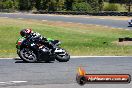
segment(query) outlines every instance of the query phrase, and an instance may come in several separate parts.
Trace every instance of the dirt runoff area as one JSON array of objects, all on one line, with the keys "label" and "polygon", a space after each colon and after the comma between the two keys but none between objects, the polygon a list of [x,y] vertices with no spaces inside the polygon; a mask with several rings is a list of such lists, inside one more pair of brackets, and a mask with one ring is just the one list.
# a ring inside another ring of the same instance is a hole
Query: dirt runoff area
[{"label": "dirt runoff area", "polygon": [[[69,17],[73,17],[86,18],[92,18],[101,19],[105,19],[118,20],[127,20],[125,21],[132,19],[132,16],[96,16],[82,15],[62,15],[50,14],[46,14],[44,15],[57,16]],[[43,15],[45,14],[40,14]]]},{"label": "dirt runoff area", "polygon": [[100,18],[104,19],[102,18],[106,19],[119,20],[128,20],[132,19],[132,17],[122,16],[102,16],[104,17],[100,16],[93,16],[94,19],[94,17],[96,18]]},{"label": "dirt runoff area", "polygon": [[121,42],[115,41],[113,43],[118,45],[129,46],[127,45],[132,46],[132,41],[125,41]]}]

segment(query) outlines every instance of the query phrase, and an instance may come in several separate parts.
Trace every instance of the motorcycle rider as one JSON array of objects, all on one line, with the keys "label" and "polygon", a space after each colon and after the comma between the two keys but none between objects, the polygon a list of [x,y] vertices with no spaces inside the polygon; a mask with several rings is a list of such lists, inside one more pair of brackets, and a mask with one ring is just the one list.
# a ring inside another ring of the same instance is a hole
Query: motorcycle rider
[{"label": "motorcycle rider", "polygon": [[41,44],[46,44],[48,47],[49,48],[53,50],[51,51],[52,53],[55,49],[51,42],[48,41],[46,37],[41,36],[39,33],[31,31],[33,30],[31,29],[23,29],[20,31],[20,35],[26,39],[32,38],[37,39],[38,37],[39,42],[43,43]]},{"label": "motorcycle rider", "polygon": [[130,19],[129,21],[128,19],[129,26],[132,26],[132,19]]}]

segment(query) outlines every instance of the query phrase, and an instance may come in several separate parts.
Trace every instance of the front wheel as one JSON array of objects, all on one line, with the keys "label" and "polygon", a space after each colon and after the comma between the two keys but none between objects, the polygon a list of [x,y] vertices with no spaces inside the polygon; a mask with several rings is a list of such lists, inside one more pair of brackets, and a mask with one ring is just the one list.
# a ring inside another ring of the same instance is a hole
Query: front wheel
[{"label": "front wheel", "polygon": [[57,53],[56,56],[56,60],[60,62],[66,62],[70,60],[70,56],[64,49],[60,49],[64,51],[63,52]]},{"label": "front wheel", "polygon": [[130,27],[132,26],[132,22],[128,22]]},{"label": "front wheel", "polygon": [[32,63],[37,61],[37,55],[31,50],[27,48],[23,48],[22,51],[21,49],[19,55],[22,60],[26,62]]}]

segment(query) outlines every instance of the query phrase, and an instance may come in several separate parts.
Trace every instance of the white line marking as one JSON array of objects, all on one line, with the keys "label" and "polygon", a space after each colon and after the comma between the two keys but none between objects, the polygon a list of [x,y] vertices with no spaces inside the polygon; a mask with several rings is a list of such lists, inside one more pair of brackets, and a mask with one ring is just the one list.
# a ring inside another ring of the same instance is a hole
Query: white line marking
[{"label": "white line marking", "polygon": [[66,22],[69,23],[74,23],[72,22]]},{"label": "white line marking", "polygon": [[0,85],[9,85],[21,83],[26,83],[28,81],[8,81],[6,82],[0,82]]},{"label": "white line marking", "polygon": [[129,29],[124,29],[127,30],[131,30]]},{"label": "white line marking", "polygon": [[64,21],[55,21],[61,23]]},{"label": "white line marking", "polygon": [[41,20],[44,21],[48,21],[46,20]]},{"label": "white line marking", "polygon": [[82,23],[77,23],[80,24],[84,24]]},{"label": "white line marking", "polygon": [[92,18],[90,17],[83,17],[86,18]]},{"label": "white line marking", "polygon": [[65,17],[71,17],[69,16],[62,16]]},{"label": "white line marking", "polygon": [[53,16],[55,15],[50,15],[50,14],[47,16]]},{"label": "white line marking", "polygon": [[124,29],[122,28],[117,28],[120,29]]},{"label": "white line marking", "polygon": [[95,25],[93,24],[87,24],[90,25]]},{"label": "white line marking", "polygon": [[0,60],[3,59],[11,59],[18,58],[20,57],[15,57],[13,58],[0,58]]},{"label": "white line marking", "polygon": [[115,29],[115,27],[110,27],[113,29]]},{"label": "white line marking", "polygon": [[1,18],[9,18],[7,17],[0,17]]},{"label": "white line marking", "polygon": [[[132,56],[71,56],[71,58],[81,58],[94,57],[131,57],[132,59]],[[13,59],[11,58],[0,58],[1,59]],[[15,57],[18,58],[20,57]]]},{"label": "white line marking", "polygon": [[106,28],[108,28],[108,26],[103,26]]},{"label": "white line marking", "polygon": [[17,18],[20,19],[24,19],[22,18]]},{"label": "white line marking", "polygon": [[132,57],[132,56],[71,56],[71,58],[83,58],[96,57]]},{"label": "white line marking", "polygon": [[0,82],[0,84],[5,84],[7,82]]},{"label": "white line marking", "polygon": [[28,81],[26,81],[9,81],[12,83],[24,83]]},{"label": "white line marking", "polygon": [[104,18],[99,18],[102,19],[106,19]]},{"label": "white line marking", "polygon": [[94,25],[97,26],[101,26],[99,25]]}]

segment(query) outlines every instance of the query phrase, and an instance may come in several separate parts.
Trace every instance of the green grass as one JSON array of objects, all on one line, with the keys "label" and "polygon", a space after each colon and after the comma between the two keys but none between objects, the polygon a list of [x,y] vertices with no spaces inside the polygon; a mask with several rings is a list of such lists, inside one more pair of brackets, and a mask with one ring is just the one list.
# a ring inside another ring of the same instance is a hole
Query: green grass
[{"label": "green grass", "polygon": [[62,47],[63,47],[69,51],[71,55],[112,55],[132,55],[132,46],[123,46],[112,43],[112,42],[117,41],[119,37],[132,37],[132,31],[121,30],[115,29],[111,29],[107,28],[99,27],[88,25],[79,25],[73,24],[67,25],[66,23],[62,23],[46,22],[42,22],[34,20],[24,20],[8,19],[0,18],[0,57],[17,57],[15,45],[16,41],[19,36],[19,31],[24,28],[31,28],[35,31],[38,32],[44,36],[49,37],[55,39],[60,39],[58,40],[62,41]]}]

